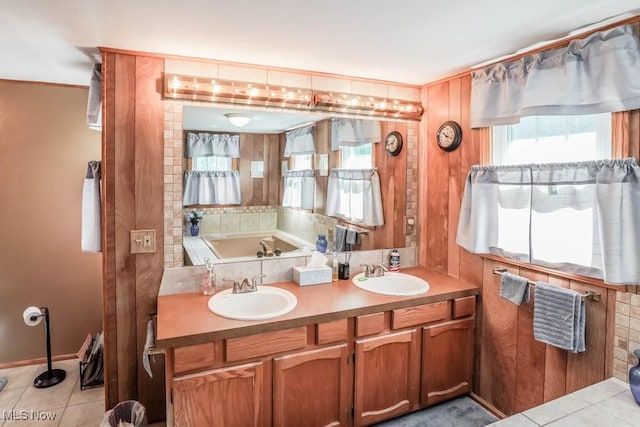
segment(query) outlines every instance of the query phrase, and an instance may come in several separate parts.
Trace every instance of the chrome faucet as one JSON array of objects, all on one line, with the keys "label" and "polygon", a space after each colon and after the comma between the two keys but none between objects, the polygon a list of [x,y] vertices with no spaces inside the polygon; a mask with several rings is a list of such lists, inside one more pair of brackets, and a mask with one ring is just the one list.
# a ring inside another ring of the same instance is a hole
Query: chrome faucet
[{"label": "chrome faucet", "polygon": [[254,292],[258,290],[258,279],[265,277],[266,276],[261,274],[253,277],[250,282],[249,278],[243,278],[241,282],[237,280],[231,279],[222,279],[225,281],[233,281],[233,286],[232,293],[235,294]]},{"label": "chrome faucet", "polygon": [[389,271],[388,270],[385,266],[384,264],[379,264],[375,266],[374,266],[371,273],[373,277],[379,277],[384,276],[385,272]]},{"label": "chrome faucet", "polygon": [[365,264],[361,264],[361,266],[365,267],[364,275],[368,278],[375,277],[379,277],[384,276],[384,273],[388,271],[388,270],[384,264],[372,265]]}]

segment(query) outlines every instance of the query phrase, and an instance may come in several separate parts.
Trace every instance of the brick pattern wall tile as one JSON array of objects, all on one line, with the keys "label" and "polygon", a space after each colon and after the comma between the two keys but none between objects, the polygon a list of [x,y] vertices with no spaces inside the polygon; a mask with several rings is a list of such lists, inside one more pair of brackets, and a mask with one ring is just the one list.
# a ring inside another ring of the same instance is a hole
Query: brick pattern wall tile
[{"label": "brick pattern wall tile", "polygon": [[615,377],[624,381],[628,381],[628,370],[638,362],[632,351],[640,348],[640,294],[636,294],[627,292],[616,292],[616,303],[615,326],[613,372]]}]

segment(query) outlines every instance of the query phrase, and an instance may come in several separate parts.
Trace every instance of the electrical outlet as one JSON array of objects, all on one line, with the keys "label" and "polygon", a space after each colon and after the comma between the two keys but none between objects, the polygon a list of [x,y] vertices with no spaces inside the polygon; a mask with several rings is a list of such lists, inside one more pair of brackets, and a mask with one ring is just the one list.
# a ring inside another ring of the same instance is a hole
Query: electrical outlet
[{"label": "electrical outlet", "polygon": [[156,230],[130,230],[131,250],[131,254],[150,253],[156,253]]}]

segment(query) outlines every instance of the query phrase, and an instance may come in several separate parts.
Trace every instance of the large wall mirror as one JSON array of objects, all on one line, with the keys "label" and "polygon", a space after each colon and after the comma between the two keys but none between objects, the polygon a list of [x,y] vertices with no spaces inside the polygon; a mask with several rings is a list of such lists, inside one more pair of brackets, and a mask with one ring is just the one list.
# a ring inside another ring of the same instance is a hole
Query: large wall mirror
[{"label": "large wall mirror", "polygon": [[[329,171],[334,168],[347,167],[356,169],[377,168],[380,176],[385,222],[382,226],[366,227],[346,223],[346,226],[358,231],[357,243],[349,246],[348,250],[377,249],[405,246],[405,224],[407,204],[407,149],[393,157],[386,153],[383,140],[392,131],[407,137],[407,122],[369,121],[380,127],[381,143],[331,151],[332,116],[322,114],[266,111],[185,105],[183,109],[183,129],[185,136],[185,150],[189,133],[230,135],[237,139],[239,152],[233,157],[204,156],[184,157],[183,170],[197,172],[211,169],[237,175],[237,182],[232,186],[239,186],[239,199],[223,199],[220,204],[198,203],[189,204],[183,208],[186,220],[191,210],[203,211],[204,216],[199,223],[198,245],[205,251],[200,241],[204,241],[207,251],[213,251],[218,258],[236,260],[245,256],[255,257],[261,247],[265,255],[273,250],[296,251],[291,245],[315,244],[318,234],[324,234],[329,241],[329,251],[334,247],[336,225],[345,221],[326,215],[326,202]],[[313,169],[314,192],[302,192],[306,202],[295,201],[292,207],[283,207],[285,171]],[[316,154],[285,156],[286,131],[303,128],[312,124]],[[278,240],[280,236],[271,236],[265,248],[262,231],[277,230],[294,239]],[[187,250],[184,264],[201,263],[203,254]],[[229,119],[239,114],[249,119],[247,123],[239,127]],[[185,249],[197,239],[190,239],[186,232]]]}]

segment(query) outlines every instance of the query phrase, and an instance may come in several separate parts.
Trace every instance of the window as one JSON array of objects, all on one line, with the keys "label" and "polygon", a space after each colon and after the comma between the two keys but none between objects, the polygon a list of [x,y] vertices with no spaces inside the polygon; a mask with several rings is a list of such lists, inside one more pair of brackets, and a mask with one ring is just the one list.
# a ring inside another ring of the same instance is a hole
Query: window
[{"label": "window", "polygon": [[291,166],[292,164],[291,170],[313,170],[313,154],[301,154],[299,155],[291,155]]},{"label": "window", "polygon": [[204,157],[193,157],[192,170],[199,171],[232,171],[232,157],[209,156]]},{"label": "window", "polygon": [[358,146],[340,146],[341,168],[344,169],[369,169],[373,168],[373,158],[372,153],[373,143],[366,143]]},{"label": "window", "polygon": [[567,116],[534,116],[522,118],[519,124],[493,127],[493,165],[513,165],[517,164],[571,162],[611,158],[611,113],[602,114]]}]

